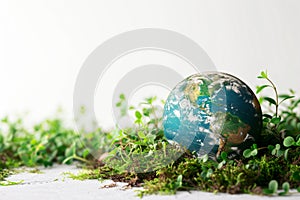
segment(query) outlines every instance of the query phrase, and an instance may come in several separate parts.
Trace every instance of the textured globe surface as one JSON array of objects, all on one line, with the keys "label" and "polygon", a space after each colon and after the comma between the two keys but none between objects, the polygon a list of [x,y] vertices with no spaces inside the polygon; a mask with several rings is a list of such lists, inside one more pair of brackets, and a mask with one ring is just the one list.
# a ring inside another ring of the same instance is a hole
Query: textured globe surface
[{"label": "textured globe surface", "polygon": [[219,156],[223,150],[233,155],[240,154],[242,150],[251,145],[255,140],[259,140],[262,124],[262,115],[259,103],[255,95],[252,91],[244,82],[233,76],[225,73],[217,72],[206,72],[208,73],[196,74],[185,79],[176,86],[170,93],[164,106],[163,123],[165,137],[171,142],[176,143],[192,151],[197,152],[199,156],[206,154],[213,156]]}]

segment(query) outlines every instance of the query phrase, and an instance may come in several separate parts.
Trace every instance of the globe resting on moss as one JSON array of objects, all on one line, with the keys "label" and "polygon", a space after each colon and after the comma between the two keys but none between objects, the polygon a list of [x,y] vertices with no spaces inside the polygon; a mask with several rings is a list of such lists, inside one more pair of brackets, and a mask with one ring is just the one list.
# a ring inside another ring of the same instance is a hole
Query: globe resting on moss
[{"label": "globe resting on moss", "polygon": [[171,142],[178,144],[192,151],[194,151],[200,156],[207,154],[218,157],[223,150],[234,155],[240,154],[244,149],[249,147],[254,141],[259,140],[262,127],[262,114],[260,105],[253,91],[243,82],[237,78],[229,74],[218,72],[207,72],[200,74],[196,74],[189,77],[180,82],[170,93],[164,106],[163,123],[165,137]]}]

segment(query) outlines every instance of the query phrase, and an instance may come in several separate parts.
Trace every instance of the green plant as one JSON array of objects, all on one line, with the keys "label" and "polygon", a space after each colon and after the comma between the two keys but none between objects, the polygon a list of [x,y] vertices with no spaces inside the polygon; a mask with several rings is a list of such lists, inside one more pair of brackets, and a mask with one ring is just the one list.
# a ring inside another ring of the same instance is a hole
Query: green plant
[{"label": "green plant", "polygon": [[[267,84],[257,87],[257,94],[268,88],[273,89],[275,97],[264,96],[259,99],[264,108],[262,138],[243,152],[243,156],[231,159],[226,152],[222,152],[219,157],[215,160],[206,155],[199,158],[194,153],[170,144],[165,138],[161,125],[162,119],[159,114],[159,106],[155,106],[160,103],[156,97],[147,98],[136,107],[126,105],[126,99],[124,95],[120,95],[120,99],[116,106],[120,108],[122,116],[131,111],[136,120],[134,126],[124,129],[116,128],[112,131],[104,132],[100,127],[91,133],[78,134],[72,129],[65,126],[60,118],[47,119],[29,128],[25,126],[22,119],[13,120],[9,117],[5,117],[1,120],[0,129],[0,181],[5,181],[6,177],[10,175],[15,168],[21,166],[32,166],[43,165],[47,167],[57,163],[69,164],[76,160],[82,163],[84,170],[77,174],[67,174],[69,177],[80,180],[90,179],[122,181],[127,182],[129,186],[143,186],[144,190],[138,192],[139,196],[151,194],[174,194],[180,190],[199,190],[211,192],[225,192],[233,194],[240,193],[249,193],[271,195],[287,195],[291,193],[291,188],[300,191],[300,122],[299,109],[300,99],[295,98],[295,93],[292,89],[289,94],[278,94],[276,86],[266,72],[261,72],[259,78],[267,81]],[[104,159],[94,158],[91,153],[96,150],[98,156],[107,155]],[[12,185],[17,183],[6,182],[1,185]],[[278,192],[279,185],[283,191]]]},{"label": "green plant", "polygon": [[288,182],[284,182],[282,185],[282,189],[283,191],[278,193],[278,182],[275,180],[271,180],[269,183],[268,188],[267,188],[263,190],[264,194],[269,195],[274,195],[279,194],[277,195],[283,196],[288,194],[290,189],[290,184]]},{"label": "green plant", "polygon": [[265,194],[269,194],[268,195],[277,193],[278,186],[278,182],[275,180],[271,180],[269,183],[268,188],[263,190]]},{"label": "green plant", "polygon": [[256,156],[258,152],[257,145],[258,144],[253,144],[250,149],[248,149],[244,150],[243,155],[245,158],[248,158],[252,156]]}]

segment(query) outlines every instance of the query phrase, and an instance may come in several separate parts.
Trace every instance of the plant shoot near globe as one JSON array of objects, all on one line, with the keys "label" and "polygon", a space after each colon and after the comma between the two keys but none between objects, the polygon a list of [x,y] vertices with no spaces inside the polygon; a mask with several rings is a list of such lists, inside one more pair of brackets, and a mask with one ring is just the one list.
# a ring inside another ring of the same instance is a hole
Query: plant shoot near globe
[{"label": "plant shoot near globe", "polygon": [[200,156],[207,154],[211,157],[218,157],[224,151],[233,156],[240,155],[245,149],[250,147],[254,142],[259,140],[262,127],[262,113],[260,105],[253,91],[243,82],[237,78],[229,74],[218,72],[205,72],[207,73],[196,74],[189,77],[177,84],[168,97],[164,107],[163,121],[164,135],[171,143],[175,143],[193,152],[195,152]]}]

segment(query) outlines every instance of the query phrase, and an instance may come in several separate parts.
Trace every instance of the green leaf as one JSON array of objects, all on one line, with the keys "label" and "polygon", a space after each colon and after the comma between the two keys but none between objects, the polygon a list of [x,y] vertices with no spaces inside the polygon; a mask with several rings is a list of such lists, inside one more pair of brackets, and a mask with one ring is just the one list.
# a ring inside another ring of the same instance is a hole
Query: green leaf
[{"label": "green leaf", "polygon": [[283,190],[287,192],[288,192],[290,188],[290,184],[288,182],[284,182],[282,186]]},{"label": "green leaf", "polygon": [[275,193],[271,190],[269,189],[263,189],[263,193],[266,195],[271,195]]},{"label": "green leaf", "polygon": [[269,151],[272,151],[275,147],[272,145],[268,145],[268,147],[267,147]]},{"label": "green leaf", "polygon": [[259,97],[258,102],[259,100],[259,104],[262,104],[263,102],[263,97]]},{"label": "green leaf", "polygon": [[135,115],[137,119],[141,119],[142,118],[142,114],[138,111],[137,112],[136,110]]},{"label": "green leaf", "polygon": [[151,105],[157,98],[156,96],[155,96],[153,97],[148,98],[144,99],[148,102],[146,103]]},{"label": "green leaf", "polygon": [[144,108],[143,111],[143,115],[149,117],[150,115],[150,110],[146,108]]},{"label": "green leaf", "polygon": [[300,130],[300,122],[298,122],[297,125],[297,129]]},{"label": "green leaf", "polygon": [[285,94],[281,94],[277,96],[281,99],[282,99],[290,97],[292,95]]},{"label": "green leaf", "polygon": [[146,138],[146,135],[141,131],[139,131],[138,134],[139,137],[142,138]]},{"label": "green leaf", "polygon": [[260,75],[261,76],[256,77],[258,78],[261,78],[266,79],[267,77],[267,72],[262,71]]},{"label": "green leaf", "polygon": [[284,152],[284,159],[287,160],[288,160],[288,151],[291,149],[286,149]]},{"label": "green leaf", "polygon": [[275,180],[271,180],[269,183],[269,188],[272,192],[273,190],[273,193],[276,193],[278,188],[278,182]]},{"label": "green leaf", "polygon": [[85,158],[90,154],[90,153],[89,149],[84,149],[83,154],[82,152],[82,157]]},{"label": "green leaf", "polygon": [[257,149],[257,145],[258,144],[254,143],[251,148],[253,149]]},{"label": "green leaf", "polygon": [[130,110],[134,110],[136,108],[134,106],[130,106],[129,109]]},{"label": "green leaf", "polygon": [[251,151],[251,156],[256,156],[258,152],[258,151],[259,150],[255,149]]},{"label": "green leaf", "polygon": [[247,158],[251,157],[251,150],[249,149],[247,149],[243,151],[243,155],[246,159]]},{"label": "green leaf", "polygon": [[263,97],[264,100],[269,102],[271,104],[276,105],[276,101],[272,98],[268,97]]},{"label": "green leaf", "polygon": [[224,160],[218,164],[218,169],[221,169],[226,163],[226,161]]},{"label": "green leaf", "polygon": [[124,94],[120,94],[119,98],[122,100],[125,100],[125,95]]},{"label": "green leaf", "polygon": [[213,173],[213,171],[210,167],[207,171],[206,176],[206,178],[209,178]]},{"label": "green leaf", "polygon": [[200,159],[205,163],[206,161],[207,163],[209,156],[208,158],[208,154],[203,155]]},{"label": "green leaf", "polygon": [[300,146],[300,137],[295,144],[296,146]]},{"label": "green leaf", "polygon": [[270,85],[260,85],[262,86],[257,86],[256,93],[257,94],[261,92],[264,88],[271,87]]},{"label": "green leaf", "polygon": [[280,192],[279,195],[282,196],[288,194],[290,188],[290,184],[288,182],[284,182],[282,185],[283,192]]},{"label": "green leaf", "polygon": [[274,148],[271,152],[272,155],[275,155],[277,152],[278,151]]},{"label": "green leaf", "polygon": [[224,160],[227,160],[227,156],[228,156],[226,152],[223,151],[221,154],[221,158]]},{"label": "green leaf", "polygon": [[279,104],[280,104],[289,99],[291,99],[295,97],[296,96],[287,96],[281,100]]},{"label": "green leaf", "polygon": [[267,78],[267,70],[266,72],[262,71],[261,74],[262,77]]},{"label": "green leaf", "polygon": [[275,124],[276,125],[280,123],[281,119],[281,117],[275,117],[271,119],[271,123]]},{"label": "green leaf", "polygon": [[180,174],[177,178],[176,184],[178,189],[179,188],[182,186],[182,180],[183,176],[181,175]]},{"label": "green leaf", "polygon": [[289,147],[294,145],[295,143],[295,141],[293,137],[289,136],[285,138],[283,142],[283,144],[285,147]]}]

